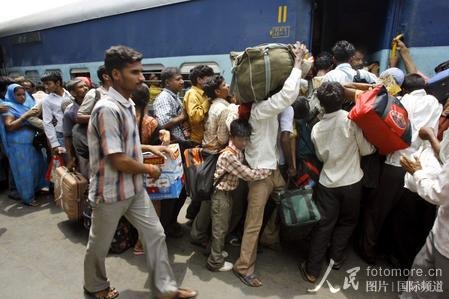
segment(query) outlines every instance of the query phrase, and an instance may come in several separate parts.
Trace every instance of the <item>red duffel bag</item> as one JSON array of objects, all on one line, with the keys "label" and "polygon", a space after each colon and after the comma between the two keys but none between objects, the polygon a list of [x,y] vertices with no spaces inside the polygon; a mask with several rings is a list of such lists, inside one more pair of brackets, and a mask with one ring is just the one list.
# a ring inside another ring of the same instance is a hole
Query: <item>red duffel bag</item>
[{"label": "red duffel bag", "polygon": [[407,111],[397,98],[390,96],[384,86],[379,86],[360,95],[357,99],[355,105],[349,113],[349,118],[355,122],[360,127],[364,134],[366,139],[377,148],[379,153],[384,155],[410,146],[412,134],[411,127]]}]

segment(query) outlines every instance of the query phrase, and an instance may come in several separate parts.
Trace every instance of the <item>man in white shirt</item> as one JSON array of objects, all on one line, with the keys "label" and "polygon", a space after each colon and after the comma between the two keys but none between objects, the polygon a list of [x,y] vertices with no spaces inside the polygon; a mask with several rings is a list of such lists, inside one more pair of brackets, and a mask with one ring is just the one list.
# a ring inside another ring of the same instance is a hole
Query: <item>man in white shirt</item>
[{"label": "man in white shirt", "polygon": [[[411,273],[408,279],[411,285],[419,285],[431,282],[435,285],[441,283],[441,289],[433,291],[430,290],[409,288],[401,294],[401,299],[412,298],[418,298],[429,297],[433,298],[442,297],[449,293],[449,255],[449,162],[447,158],[449,154],[449,135],[447,130],[440,145],[434,133],[433,128],[425,128],[426,133],[422,128],[419,135],[424,139],[430,141],[435,152],[435,154],[444,165],[440,168],[430,169],[422,166],[419,159],[415,160],[406,156],[402,156],[400,161],[403,168],[413,176],[414,185],[419,196],[430,203],[439,206],[437,216],[432,229],[427,238],[426,242],[420,251],[416,256],[413,263]],[[417,274],[420,269],[424,275]]]},{"label": "man in white shirt", "polygon": [[[64,101],[71,101],[70,93],[66,90],[64,88],[61,74],[57,72],[50,72],[44,74],[41,79],[49,95],[42,101],[42,111],[44,126],[44,130],[51,146],[53,154],[59,154],[64,152],[63,121],[63,112],[61,107]],[[54,120],[56,121],[56,125],[53,124]]]},{"label": "man in white shirt", "polygon": [[439,117],[441,114],[442,108],[437,99],[431,95],[427,95],[424,89],[425,83],[423,78],[416,74],[410,74],[405,77],[402,88],[406,94],[401,98],[401,102],[408,113],[408,117],[412,127],[412,141],[410,147],[392,153],[387,156],[384,167],[381,174],[378,187],[375,194],[367,207],[364,217],[363,230],[360,245],[360,255],[369,263],[374,263],[376,254],[375,250],[383,224],[389,214],[401,198],[404,190],[404,178],[405,172],[400,165],[400,157],[404,155],[410,157],[418,150],[423,141],[418,135],[421,127],[432,127],[436,133]]},{"label": "man in white shirt", "polygon": [[350,63],[352,58],[356,54],[356,50],[354,46],[347,41],[343,40],[337,42],[332,49],[332,53],[336,64],[337,65],[335,69],[327,73],[324,78],[324,81],[331,82],[338,82],[342,84],[356,81],[369,83],[371,84],[376,83],[378,78],[373,74],[367,71],[362,69],[358,70],[354,70]]},{"label": "man in white shirt", "polygon": [[254,272],[259,234],[262,226],[263,215],[266,203],[273,189],[283,187],[285,183],[277,166],[278,158],[276,150],[276,137],[278,133],[278,115],[295,101],[299,93],[300,85],[302,60],[307,50],[306,46],[297,42],[294,49],[295,57],[295,63],[290,75],[285,82],[281,91],[264,101],[258,102],[252,105],[249,121],[253,129],[249,144],[245,150],[245,157],[249,165],[253,169],[267,169],[272,170],[267,178],[257,181],[249,183],[248,205],[241,247],[240,256],[234,265],[234,272],[240,280],[248,286],[257,287],[263,286],[261,282]]},{"label": "man in white shirt", "polygon": [[325,259],[329,243],[329,256],[334,262],[334,268],[339,269],[345,260],[344,251],[358,220],[362,190],[361,180],[363,176],[363,172],[360,166],[360,157],[373,153],[375,149],[364,137],[360,128],[348,118],[348,112],[341,109],[344,101],[344,88],[338,82],[324,82],[316,92],[321,105],[326,112],[321,120],[313,127],[311,136],[318,159],[324,163],[320,174],[319,183],[316,190],[316,201],[321,214],[321,219],[313,234],[308,258],[306,263],[300,264],[300,269],[306,281],[314,283],[320,274],[322,264]]}]

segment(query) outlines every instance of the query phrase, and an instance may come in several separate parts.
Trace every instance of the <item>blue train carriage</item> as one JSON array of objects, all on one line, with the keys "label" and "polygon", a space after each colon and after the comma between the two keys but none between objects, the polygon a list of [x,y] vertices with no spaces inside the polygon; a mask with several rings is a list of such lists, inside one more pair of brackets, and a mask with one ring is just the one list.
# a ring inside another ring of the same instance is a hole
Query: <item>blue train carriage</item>
[{"label": "blue train carriage", "polygon": [[370,60],[378,60],[384,69],[387,64],[391,40],[397,33],[404,33],[406,42],[419,69],[429,76],[433,75],[434,66],[448,59],[449,34],[448,23],[445,17],[449,12],[449,0],[426,1],[422,0],[268,0],[189,0],[151,0],[147,1],[129,0],[110,0],[106,4],[87,0],[82,4],[72,4],[43,13],[10,22],[0,27],[0,40],[3,68],[11,76],[23,75],[35,81],[47,70],[61,70],[65,80],[78,75],[89,75],[96,82],[95,70],[103,59],[104,50],[114,44],[126,44],[144,53],[143,65],[146,73],[158,73],[164,67],[172,66],[179,67],[186,76],[191,68],[200,63],[208,64],[230,82],[231,74],[230,51],[242,50],[249,46],[271,42],[292,43],[296,40],[304,41],[315,54],[328,49],[338,40],[347,39],[370,54]]},{"label": "blue train carriage", "polygon": [[419,0],[378,0],[374,1],[366,0],[339,0],[333,1],[319,0],[314,2],[312,48],[316,54],[319,50],[329,49],[335,41],[342,39],[349,40],[359,48],[363,49],[370,55],[369,59],[380,63],[381,69],[386,69],[391,46],[391,41],[398,33],[404,33],[405,42],[409,48],[412,56],[419,70],[431,77],[434,73],[434,67],[440,63],[449,59],[449,22],[447,18],[449,11],[449,0],[435,0],[431,1]]},{"label": "blue train carriage", "polygon": [[3,63],[7,74],[14,76],[23,75],[35,81],[47,70],[60,70],[65,80],[78,75],[88,76],[97,81],[95,74],[97,67],[103,62],[104,50],[113,45],[122,44],[130,46],[144,53],[143,65],[146,73],[159,73],[163,67],[179,67],[186,76],[191,68],[202,63],[210,65],[216,72],[222,74],[229,83],[231,79],[231,63],[229,57],[231,51],[244,49],[249,46],[270,42],[291,43],[298,39],[310,44],[312,1],[283,1],[261,0],[238,1],[202,0],[128,1],[112,0],[99,4],[93,1],[82,4],[72,4],[30,17],[10,22],[0,30],[0,42],[3,52]]}]

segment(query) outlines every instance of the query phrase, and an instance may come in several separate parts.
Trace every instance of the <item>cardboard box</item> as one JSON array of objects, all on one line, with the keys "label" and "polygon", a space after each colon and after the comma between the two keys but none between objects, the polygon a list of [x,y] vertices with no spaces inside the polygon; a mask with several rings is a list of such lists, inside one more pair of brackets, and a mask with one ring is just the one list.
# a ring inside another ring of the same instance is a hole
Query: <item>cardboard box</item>
[{"label": "cardboard box", "polygon": [[175,159],[168,157],[165,158],[157,156],[151,153],[143,153],[144,163],[149,164],[157,165],[161,167],[161,176],[155,181],[147,175],[145,179],[147,191],[151,200],[173,199],[179,197],[184,183],[184,176],[180,148],[178,144],[170,144],[169,146],[175,153]]}]

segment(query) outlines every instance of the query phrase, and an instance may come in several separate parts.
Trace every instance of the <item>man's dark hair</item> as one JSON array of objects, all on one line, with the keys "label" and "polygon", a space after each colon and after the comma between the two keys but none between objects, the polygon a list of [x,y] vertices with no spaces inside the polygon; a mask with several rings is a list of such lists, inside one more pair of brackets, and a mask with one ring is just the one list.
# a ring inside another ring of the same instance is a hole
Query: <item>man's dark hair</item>
[{"label": "man's dark hair", "polygon": [[247,119],[236,119],[231,122],[230,127],[230,135],[233,137],[250,137],[252,132],[252,128]]},{"label": "man's dark hair", "polygon": [[356,50],[354,46],[352,44],[345,40],[340,40],[342,41],[339,41],[333,46],[332,51],[333,56],[337,63],[341,63],[348,62],[353,55],[355,54]]},{"label": "man's dark hair", "polygon": [[317,96],[319,100],[321,105],[324,109],[326,113],[331,113],[337,111],[341,109],[344,102],[344,88],[340,83],[336,82],[324,82],[317,90]]},{"label": "man's dark hair", "polygon": [[220,75],[214,75],[213,77],[208,80],[205,84],[203,88],[206,95],[212,100],[214,100],[216,97],[215,91],[217,90],[224,81],[224,77]]},{"label": "man's dark hair", "polygon": [[407,74],[404,79],[403,83],[400,87],[405,91],[403,92],[409,93],[415,91],[415,90],[424,89],[425,85],[425,81],[423,77],[418,74],[414,73],[412,74]]},{"label": "man's dark hair", "polygon": [[142,140],[143,139],[143,135],[142,134],[143,130],[142,126],[146,107],[147,107],[149,100],[149,95],[150,95],[148,86],[146,84],[142,83],[134,90],[131,96],[131,98],[135,104],[136,108],[136,110],[140,112],[139,113],[140,117],[138,125],[139,136]]},{"label": "man's dark hair", "polygon": [[71,79],[68,83],[67,81],[66,87],[67,91],[71,92],[72,90],[73,92],[78,84],[84,82],[80,79],[75,79],[77,78],[73,79]]},{"label": "man's dark hair", "polygon": [[37,84],[36,87],[36,91],[44,91],[45,93],[45,87],[41,84]]},{"label": "man's dark hair", "polygon": [[122,70],[130,63],[140,62],[144,56],[142,54],[135,50],[126,46],[119,45],[117,46],[113,46],[106,50],[105,54],[104,65],[107,73],[112,77],[112,73],[113,69]]},{"label": "man's dark hair", "polygon": [[206,76],[213,76],[214,74],[214,72],[212,68],[206,65],[199,65],[197,66],[196,66],[190,70],[189,78],[193,85],[197,85],[198,81],[197,82],[198,78],[202,78]]},{"label": "man's dark hair", "polygon": [[28,79],[26,79],[21,83],[29,83],[33,89],[34,88],[36,87],[36,86],[34,82]]},{"label": "man's dark hair", "polygon": [[140,108],[144,107],[144,108],[148,105],[149,99],[149,90],[147,85],[145,84],[141,84],[134,90],[131,96],[131,98],[134,102],[136,106],[136,108]]},{"label": "man's dark hair", "polygon": [[309,120],[310,108],[307,98],[303,96],[299,96],[293,103],[292,106],[294,113],[294,119],[301,120],[299,119]]},{"label": "man's dark hair", "polygon": [[44,83],[50,81],[54,82],[56,84],[58,81],[62,87],[63,86],[63,82],[61,73],[60,72],[50,71],[52,72],[47,72],[41,77],[41,81]]},{"label": "man's dark hair", "polygon": [[174,67],[170,67],[163,69],[160,75],[161,85],[163,87],[165,87],[167,81],[173,78],[177,75],[181,74],[179,69]]},{"label": "man's dark hair", "polygon": [[104,65],[102,65],[98,67],[97,72],[97,76],[101,83],[104,83],[104,80],[103,75],[106,74],[106,69]]},{"label": "man's dark hair", "polygon": [[316,71],[325,70],[330,70],[333,66],[333,62],[332,55],[328,52],[321,52],[317,57],[315,61],[315,67]]}]

